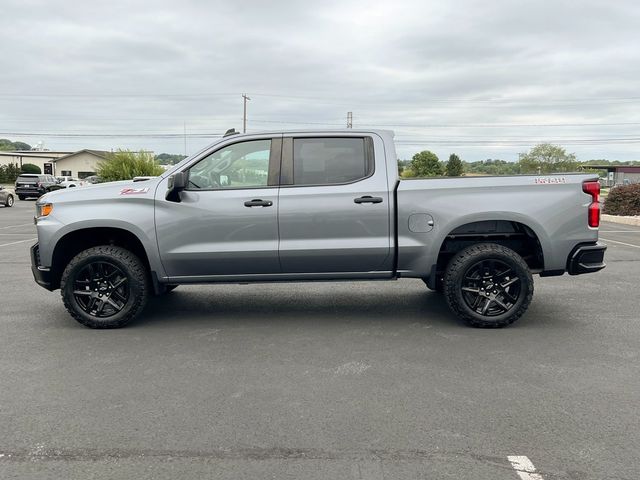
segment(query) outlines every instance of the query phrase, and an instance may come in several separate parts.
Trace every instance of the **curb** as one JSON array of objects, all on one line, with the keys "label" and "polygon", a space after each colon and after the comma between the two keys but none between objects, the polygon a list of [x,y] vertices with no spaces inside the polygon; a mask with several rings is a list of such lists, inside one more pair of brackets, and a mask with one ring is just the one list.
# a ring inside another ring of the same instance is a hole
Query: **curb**
[{"label": "curb", "polygon": [[616,223],[636,226],[640,226],[640,216],[619,216],[615,215],[601,214],[601,220],[604,221]]}]

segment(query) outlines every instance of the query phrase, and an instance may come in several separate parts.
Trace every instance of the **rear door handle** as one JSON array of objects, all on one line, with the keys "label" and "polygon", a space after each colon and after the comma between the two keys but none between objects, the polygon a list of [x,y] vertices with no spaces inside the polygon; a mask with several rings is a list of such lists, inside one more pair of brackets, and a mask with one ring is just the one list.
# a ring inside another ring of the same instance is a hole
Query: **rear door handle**
[{"label": "rear door handle", "polygon": [[384,200],[380,197],[364,196],[354,199],[354,203],[358,204],[365,203],[382,203],[383,201]]},{"label": "rear door handle", "polygon": [[273,202],[268,200],[257,199],[253,199],[253,200],[246,201],[244,202],[244,206],[249,207],[268,207],[273,205]]}]

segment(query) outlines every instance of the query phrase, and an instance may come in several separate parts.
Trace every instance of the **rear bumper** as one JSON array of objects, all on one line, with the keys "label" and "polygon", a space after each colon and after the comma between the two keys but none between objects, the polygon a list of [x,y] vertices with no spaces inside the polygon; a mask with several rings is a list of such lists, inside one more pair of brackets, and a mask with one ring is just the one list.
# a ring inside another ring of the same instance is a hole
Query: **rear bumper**
[{"label": "rear bumper", "polygon": [[581,244],[576,247],[569,256],[567,263],[567,271],[570,275],[574,275],[597,272],[605,267],[604,256],[607,246],[602,243],[598,242],[594,244]]},{"label": "rear bumper", "polygon": [[15,190],[15,194],[18,195],[28,197],[37,197],[41,196],[45,193],[44,190],[40,189],[34,189],[28,188],[16,187]]},{"label": "rear bumper", "polygon": [[49,268],[43,267],[39,265],[39,246],[37,242],[36,244],[31,247],[30,251],[31,261],[31,265],[32,273],[37,284],[50,291],[54,290],[51,284],[51,272]]}]

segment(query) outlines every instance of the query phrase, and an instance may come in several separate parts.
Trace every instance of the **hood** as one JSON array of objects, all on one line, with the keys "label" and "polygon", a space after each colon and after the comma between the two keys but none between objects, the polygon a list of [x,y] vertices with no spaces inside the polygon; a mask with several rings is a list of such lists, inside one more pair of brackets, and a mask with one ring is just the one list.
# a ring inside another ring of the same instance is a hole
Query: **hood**
[{"label": "hood", "polygon": [[160,177],[150,177],[149,179],[141,181],[128,180],[102,183],[80,187],[62,189],[47,193],[38,199],[38,203],[55,202],[71,202],[89,200],[94,200],[106,198],[111,199],[121,197],[153,197],[157,184],[163,179]]}]

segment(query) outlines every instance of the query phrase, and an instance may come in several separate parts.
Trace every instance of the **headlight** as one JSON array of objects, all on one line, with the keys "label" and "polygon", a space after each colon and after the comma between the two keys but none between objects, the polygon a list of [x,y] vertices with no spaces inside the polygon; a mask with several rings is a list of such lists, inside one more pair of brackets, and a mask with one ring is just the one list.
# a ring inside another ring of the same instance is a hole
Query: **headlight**
[{"label": "headlight", "polygon": [[39,217],[45,217],[49,215],[52,211],[54,206],[50,203],[43,203],[41,204],[36,204],[36,216]]}]

